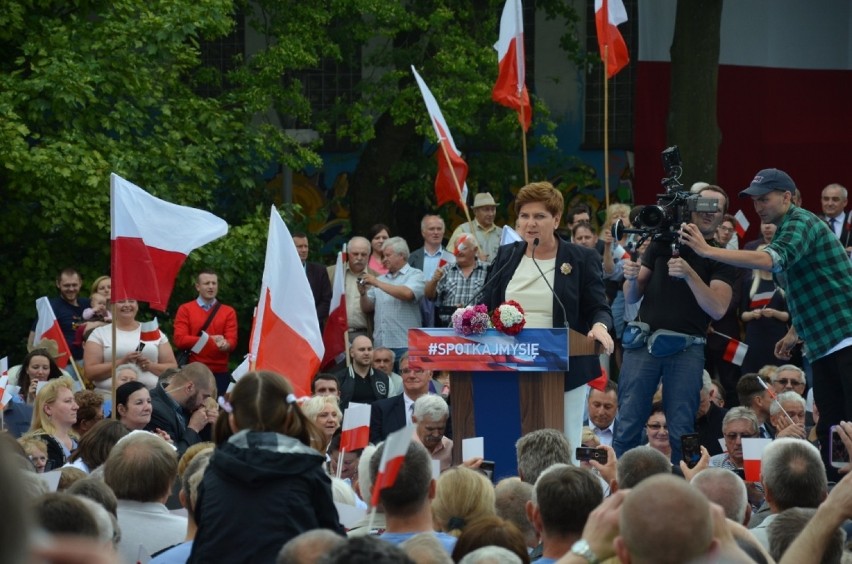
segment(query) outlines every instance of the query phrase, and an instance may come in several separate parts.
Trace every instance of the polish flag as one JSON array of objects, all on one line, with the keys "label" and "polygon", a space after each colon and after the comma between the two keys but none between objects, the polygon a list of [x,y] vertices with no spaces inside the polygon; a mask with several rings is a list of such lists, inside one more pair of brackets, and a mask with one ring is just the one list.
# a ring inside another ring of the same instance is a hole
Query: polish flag
[{"label": "polish flag", "polygon": [[523,20],[523,8],[521,0],[506,0],[501,17],[499,36],[498,40],[494,47],[498,54],[498,61],[499,71],[496,83],[492,92],[492,100],[502,105],[516,110],[523,130],[527,132],[531,124],[532,110],[528,92],[525,83],[525,62]]},{"label": "polish flag", "polygon": [[607,73],[607,78],[611,78],[629,63],[628,51],[624,40],[617,26],[627,21],[627,13],[622,0],[595,0],[595,14],[597,34],[601,58],[604,62]]},{"label": "polish flag", "polygon": [[[14,395],[18,393],[21,387],[8,384],[8,375],[4,373],[0,378],[0,410],[5,409],[6,405],[11,401]],[[6,372],[8,369],[8,358],[3,359],[6,363]]]},{"label": "polish flag", "polygon": [[753,309],[763,308],[767,306],[770,302],[775,293],[774,289],[773,291],[769,292],[765,292],[757,293],[751,298],[750,303],[750,308]]},{"label": "polish flag", "polygon": [[[436,198],[439,206],[447,202],[455,202],[460,209],[465,210],[468,192],[466,181],[468,166],[461,156],[453,140],[452,136],[436,100],[426,84],[412,65],[411,68],[419,87],[428,111],[436,135],[441,148],[436,153],[438,172],[435,182]],[[446,162],[448,156],[450,163]]]},{"label": "polish flag", "polygon": [[54,360],[60,368],[65,369],[72,357],[71,352],[56,318],[53,310],[47,297],[40,297],[36,302],[38,316],[33,343],[36,347],[42,340],[51,339],[57,343],[59,353],[59,357]]},{"label": "polish flag", "polygon": [[111,219],[111,250],[112,302],[129,299],[146,301],[156,310],[165,311],[177,275],[189,252],[226,234],[229,229],[225,221],[208,212],[167,202],[151,195],[135,185],[113,173],[110,177]]},{"label": "polish flag", "polygon": [[742,239],[745,235],[750,225],[750,224],[742,210],[738,210],[735,215],[736,223],[735,227],[738,238]]},{"label": "polish flag", "polygon": [[161,332],[160,332],[157,318],[155,317],[153,320],[141,323],[140,326],[140,341],[159,341],[161,337]]},{"label": "polish flag", "polygon": [[729,338],[722,359],[738,366],[741,366],[748,349],[748,345],[735,339]]},{"label": "polish flag", "polygon": [[393,486],[411,443],[415,427],[409,425],[388,435],[385,441],[378,471],[372,491],[371,506],[376,507],[380,500],[380,492],[384,489]]},{"label": "polish flag", "polygon": [[312,292],[290,233],[276,208],[272,206],[261,290],[252,332],[251,354],[255,361],[255,369],[268,370],[284,375],[291,382],[297,396],[309,395],[311,379],[318,370],[324,354],[324,349]]},{"label": "polish flag", "polygon": [[592,388],[602,392],[605,390],[606,385],[608,381],[608,377],[607,373],[605,369],[601,368],[600,372],[600,376],[588,382],[588,385]]},{"label": "polish flag", "polygon": [[365,448],[369,443],[369,436],[371,412],[370,404],[350,403],[344,414],[343,418],[340,445],[341,452],[350,452]]},{"label": "polish flag", "polygon": [[759,482],[761,479],[761,466],[762,454],[764,450],[772,441],[772,439],[766,438],[742,438],[742,444],[744,465],[745,477],[745,481],[750,482]]},{"label": "polish flag", "polygon": [[332,296],[330,304],[330,312],[325,325],[322,336],[325,353],[320,368],[324,368],[342,360],[346,352],[346,338],[345,334],[348,329],[348,321],[346,308],[345,285],[346,270],[345,251],[338,254],[335,270],[334,282],[332,290]]}]

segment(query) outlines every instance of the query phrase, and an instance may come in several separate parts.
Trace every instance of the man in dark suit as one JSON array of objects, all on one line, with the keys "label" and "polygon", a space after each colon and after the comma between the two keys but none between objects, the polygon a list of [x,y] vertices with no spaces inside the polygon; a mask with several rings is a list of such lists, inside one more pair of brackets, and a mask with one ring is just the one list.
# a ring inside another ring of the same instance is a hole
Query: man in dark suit
[{"label": "man in dark suit", "polygon": [[332,290],[327,268],[320,264],[307,261],[309,250],[308,236],[304,233],[295,233],[292,237],[298,253],[304,267],[307,278],[313,294],[318,320],[321,328],[322,328],[329,314],[330,305],[332,296]]},{"label": "man in dark suit", "polygon": [[175,374],[167,388],[157,385],[151,390],[152,410],[151,420],[145,429],[154,432],[159,429],[169,434],[180,457],[191,446],[202,441],[199,435],[208,425],[215,423],[218,416],[218,410],[206,410],[204,401],[212,397],[216,390],[215,377],[207,366],[198,362],[192,362]]},{"label": "man in dark suit", "polygon": [[[421,221],[421,234],[424,240],[424,246],[412,252],[408,259],[408,264],[423,272],[424,280],[430,280],[437,268],[443,267],[442,262],[449,264],[455,263],[455,258],[452,253],[443,248],[442,244],[445,232],[445,225],[443,220],[439,215],[426,214]],[[435,312],[435,303],[424,296],[421,300],[420,305],[423,327],[434,327],[436,319]]]},{"label": "man in dark suit", "polygon": [[409,367],[408,356],[406,352],[399,361],[400,371],[403,381],[403,394],[374,402],[372,405],[370,431],[370,442],[376,444],[384,440],[391,433],[412,423],[412,418],[414,403],[418,398],[428,393],[432,372],[418,367]]},{"label": "man in dark suit", "polygon": [[828,184],[823,190],[821,197],[821,202],[823,214],[822,218],[828,223],[830,227],[841,242],[848,253],[852,252],[852,225],[845,209],[847,202],[847,189],[841,185],[836,183]]}]

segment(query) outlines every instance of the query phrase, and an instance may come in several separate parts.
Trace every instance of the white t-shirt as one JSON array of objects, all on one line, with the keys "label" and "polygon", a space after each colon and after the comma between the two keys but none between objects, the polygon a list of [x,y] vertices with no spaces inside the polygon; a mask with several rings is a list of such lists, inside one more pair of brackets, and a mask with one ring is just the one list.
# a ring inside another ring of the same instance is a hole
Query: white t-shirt
[{"label": "white t-shirt", "polygon": [[[131,352],[135,351],[140,342],[141,330],[141,325],[134,330],[128,331],[117,329],[116,334],[117,338],[116,357],[120,359]],[[112,353],[112,324],[95,328],[88,339],[102,345],[104,361],[109,363]],[[170,341],[161,331],[158,341],[144,341],[145,345],[142,351],[142,356],[151,362],[157,363],[159,356],[159,345]],[[149,389],[155,388],[158,381],[158,376],[148,371],[143,371],[138,380]],[[97,391],[111,395],[112,387],[112,378],[110,377],[95,383],[95,387]]]}]

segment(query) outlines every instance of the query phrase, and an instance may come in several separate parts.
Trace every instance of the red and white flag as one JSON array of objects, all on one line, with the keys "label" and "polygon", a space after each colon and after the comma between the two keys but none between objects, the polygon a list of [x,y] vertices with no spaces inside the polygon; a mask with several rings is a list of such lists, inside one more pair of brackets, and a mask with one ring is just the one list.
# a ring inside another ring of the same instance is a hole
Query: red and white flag
[{"label": "red and white flag", "polygon": [[773,291],[769,292],[765,292],[757,293],[751,298],[750,303],[750,309],[757,309],[767,307],[775,293],[774,289]]},{"label": "red and white flag", "polygon": [[528,92],[525,83],[525,61],[523,19],[523,8],[521,0],[506,0],[502,13],[498,40],[494,47],[497,52],[499,71],[496,83],[492,92],[492,100],[504,106],[514,109],[518,112],[519,121],[525,132],[529,129],[532,117],[532,110]]},{"label": "red and white flag", "polygon": [[348,329],[348,320],[346,308],[345,285],[346,271],[345,251],[338,254],[335,271],[329,315],[323,330],[323,343],[325,350],[324,356],[320,368],[324,368],[342,360],[346,352],[345,334]]},{"label": "red and white flag", "polygon": [[742,210],[738,210],[735,215],[736,223],[735,229],[738,236],[741,240],[745,235],[750,225],[750,224]]},{"label": "red and white flag", "polygon": [[465,210],[468,192],[466,181],[468,166],[461,156],[453,140],[452,136],[436,100],[426,84],[412,65],[411,69],[414,75],[429,113],[431,122],[441,148],[436,153],[438,171],[435,182],[436,199],[439,206],[447,202],[455,202],[460,209]]},{"label": "red and white flag", "polygon": [[350,403],[344,414],[341,430],[340,448],[341,452],[350,452],[365,448],[369,443],[369,436],[371,412],[370,404]]},{"label": "red and white flag", "polygon": [[271,211],[264,269],[261,290],[252,332],[251,354],[255,361],[256,369],[273,371],[286,376],[295,389],[296,396],[309,395],[311,378],[318,371],[324,351],[313,295],[291,235],[279,213],[273,205]]},{"label": "red and white flag", "polygon": [[377,475],[372,491],[371,505],[375,507],[379,504],[381,490],[393,486],[411,443],[415,426],[406,426],[399,430],[389,434],[385,441]]},{"label": "red and white flag", "polygon": [[229,229],[225,221],[208,212],[167,202],[153,196],[137,186],[113,173],[110,177],[111,219],[111,271],[112,281],[111,298],[113,302],[125,299],[133,299],[147,302],[156,310],[165,311],[177,275],[188,254],[193,250],[226,234]]},{"label": "red and white flag", "polygon": [[745,479],[748,482],[759,482],[761,479],[762,455],[764,450],[773,440],[769,438],[741,438],[742,443]]},{"label": "red and white flag", "polygon": [[71,352],[48,298],[43,296],[36,300],[36,304],[38,319],[35,330],[33,343],[36,347],[42,340],[49,339],[55,341],[58,347],[59,357],[54,359],[60,368],[65,369],[72,357]]},{"label": "red and white flag", "polygon": [[[5,374],[0,377],[0,410],[3,410],[20,388],[17,386],[10,386],[8,383],[8,375]],[[3,360],[8,361],[5,357]],[[8,371],[8,364],[6,368]]]},{"label": "red and white flag", "polygon": [[161,336],[158,323],[156,316],[153,320],[141,323],[140,326],[140,341],[151,341],[155,342],[160,340]]},{"label": "red and white flag", "polygon": [[0,378],[5,377],[3,376],[8,376],[8,356],[1,358],[0,361]]},{"label": "red and white flag", "polygon": [[629,57],[626,44],[617,26],[627,21],[627,13],[622,0],[595,0],[595,14],[597,34],[601,58],[604,62],[607,72],[607,77],[611,78],[629,63]]},{"label": "red and white flag", "polygon": [[741,366],[746,354],[748,350],[748,345],[733,338],[729,338],[725,349],[723,355],[724,360],[738,366]]}]

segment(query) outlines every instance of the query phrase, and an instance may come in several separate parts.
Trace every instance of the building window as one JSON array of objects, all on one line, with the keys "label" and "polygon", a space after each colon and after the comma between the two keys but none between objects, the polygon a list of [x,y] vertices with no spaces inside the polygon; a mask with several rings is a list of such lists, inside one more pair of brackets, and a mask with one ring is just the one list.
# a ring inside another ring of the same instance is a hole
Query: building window
[{"label": "building window", "polygon": [[[202,68],[199,74],[195,90],[200,96],[207,97],[219,96],[222,92],[228,89],[227,77],[228,73],[236,68],[237,62],[242,60],[245,48],[245,17],[241,10],[234,16],[235,24],[234,28],[229,35],[212,40],[205,40],[200,43],[200,47]],[[205,73],[204,68],[216,70],[214,74]]]},{"label": "building window", "polygon": [[[631,59],[630,63],[609,81],[609,107],[608,124],[610,149],[631,149],[633,145],[633,117],[635,80],[638,52],[637,20],[638,16],[637,0],[623,0],[628,16],[628,21],[618,27],[626,43]],[[604,89],[603,62],[598,62],[589,66],[585,78],[585,110],[583,150],[602,149],[604,142]],[[588,52],[599,54],[595,21],[594,0],[588,0],[587,5],[586,35]]]}]

